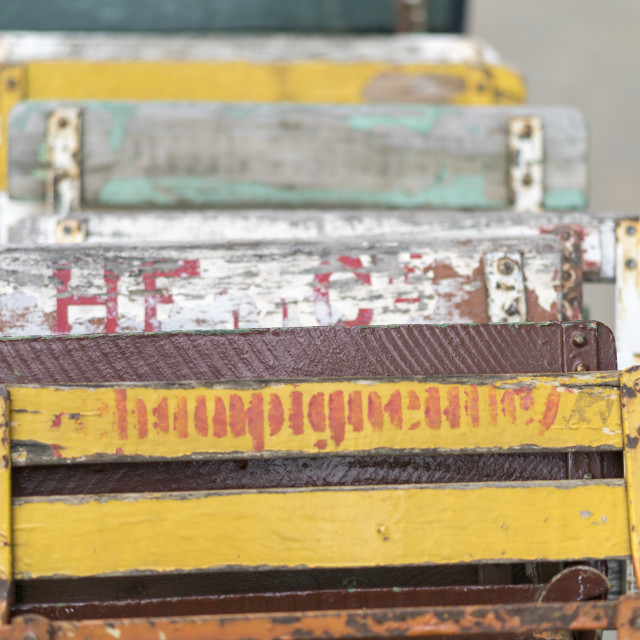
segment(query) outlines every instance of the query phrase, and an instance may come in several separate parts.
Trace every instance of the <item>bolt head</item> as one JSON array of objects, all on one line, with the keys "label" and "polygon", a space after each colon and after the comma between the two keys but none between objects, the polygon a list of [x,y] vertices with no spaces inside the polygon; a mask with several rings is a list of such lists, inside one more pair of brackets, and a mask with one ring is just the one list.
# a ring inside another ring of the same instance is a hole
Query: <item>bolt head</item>
[{"label": "bolt head", "polygon": [[514,271],[514,265],[512,261],[508,259],[504,259],[499,262],[498,271],[503,275],[511,275]]},{"label": "bolt head", "polygon": [[626,227],[625,231],[627,235],[632,236],[636,234],[636,227],[631,225],[630,225]]},{"label": "bolt head", "polygon": [[583,372],[587,371],[587,370],[586,366],[582,363],[578,363],[575,368],[575,370],[579,372]]},{"label": "bolt head", "polygon": [[634,269],[637,267],[637,263],[635,259],[633,258],[628,258],[625,262],[625,267],[628,269]]},{"label": "bolt head", "polygon": [[577,347],[582,347],[586,345],[587,341],[586,336],[582,333],[575,333],[572,339],[573,344]]},{"label": "bolt head", "polygon": [[532,136],[533,132],[533,128],[531,124],[530,123],[526,123],[523,127],[521,131],[520,136],[522,138],[529,138]]},{"label": "bolt head", "polygon": [[511,317],[512,316],[516,315],[519,311],[517,302],[513,301],[506,306],[504,310],[505,310],[506,315]]},{"label": "bolt head", "polygon": [[523,185],[528,186],[530,186],[533,182],[533,178],[530,173],[527,173],[523,176],[522,181]]}]

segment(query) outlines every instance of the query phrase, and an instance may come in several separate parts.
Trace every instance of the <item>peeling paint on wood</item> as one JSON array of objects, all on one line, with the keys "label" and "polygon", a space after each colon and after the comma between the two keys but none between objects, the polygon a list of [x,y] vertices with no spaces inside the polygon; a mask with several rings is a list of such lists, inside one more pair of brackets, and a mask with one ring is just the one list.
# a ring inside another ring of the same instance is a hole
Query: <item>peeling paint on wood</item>
[{"label": "peeling paint on wood", "polygon": [[[142,103],[72,103],[83,108],[84,145],[83,156],[83,204],[112,207],[309,206],[494,209],[509,206],[507,120],[525,109],[500,107],[466,108],[407,105],[309,105]],[[587,188],[586,129],[581,115],[572,109],[550,107],[528,108],[526,113],[535,113],[545,123],[545,191],[577,194],[559,203],[558,209],[585,209]],[[44,139],[46,114],[63,103],[26,102],[13,109],[10,126],[10,195],[16,199],[38,200],[44,197],[43,165],[38,151]]]},{"label": "peeling paint on wood", "polygon": [[388,382],[374,381],[224,383],[200,388],[125,387],[80,389],[11,387],[11,422],[14,465],[123,459],[135,457],[166,458],[280,454],[384,452],[509,451],[616,449],[622,449],[617,373],[591,373],[552,378],[543,376],[465,379],[437,382],[406,381]]},{"label": "peeling paint on wood", "polygon": [[625,367],[640,364],[640,332],[638,328],[638,320],[640,316],[640,220],[636,219],[618,220],[616,231],[616,338],[618,342],[621,354],[621,366]]},{"label": "peeling paint on wood", "polygon": [[[575,230],[580,241],[584,279],[589,280],[610,280],[614,279],[615,221],[620,218],[628,218],[628,214],[592,213],[560,213],[542,212],[534,216],[523,216],[502,211],[465,213],[453,211],[401,211],[367,209],[362,211],[350,210],[215,210],[195,211],[121,210],[110,211],[84,211],[69,223],[84,222],[86,229],[86,242],[100,244],[118,243],[123,245],[160,244],[169,242],[188,243],[195,240],[212,244],[258,240],[315,240],[319,239],[408,234],[415,238],[437,237],[455,239],[461,236],[479,238],[515,238],[559,231],[559,227]],[[57,242],[58,219],[35,210],[33,215],[26,215],[16,222],[13,216],[8,236],[9,242],[16,244],[52,244]],[[11,211],[11,203],[1,202],[3,215]]]},{"label": "peeling paint on wood", "polygon": [[36,249],[9,248],[0,252],[0,328],[4,336],[80,333],[273,327],[461,322],[486,322],[488,318],[482,255],[496,248],[521,251],[529,321],[561,319],[561,251],[554,237],[528,239],[420,243],[400,238],[379,242],[335,243],[331,245],[275,243],[218,247],[176,246],[133,248],[81,247],[74,245]]}]

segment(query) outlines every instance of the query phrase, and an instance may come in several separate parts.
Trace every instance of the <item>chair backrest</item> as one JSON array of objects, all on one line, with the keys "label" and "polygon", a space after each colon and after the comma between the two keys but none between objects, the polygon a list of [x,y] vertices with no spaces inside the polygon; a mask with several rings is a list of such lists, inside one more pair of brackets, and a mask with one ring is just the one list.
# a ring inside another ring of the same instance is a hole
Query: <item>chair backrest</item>
[{"label": "chair backrest", "polygon": [[[314,206],[479,209],[514,208],[572,210],[587,207],[587,133],[583,117],[575,110],[558,107],[499,107],[459,108],[411,105],[344,105],[139,103],[32,102],[17,105],[9,121],[9,195],[15,199],[44,201],[47,175],[56,183],[73,173],[78,185],[78,205],[118,208],[131,206],[185,208],[237,206],[301,207]],[[528,154],[514,152],[518,145],[530,145]]]},{"label": "chair backrest", "polygon": [[[455,241],[434,237],[421,241],[399,236],[376,241],[236,244],[216,246],[175,245],[136,247],[63,245],[58,247],[10,248],[0,251],[0,306],[3,310],[2,333],[6,336],[78,333],[310,326],[462,322],[541,321],[580,318],[580,298],[563,291],[563,251],[554,235],[516,239],[474,240],[472,234],[465,240]],[[570,283],[581,285],[580,273]]]}]

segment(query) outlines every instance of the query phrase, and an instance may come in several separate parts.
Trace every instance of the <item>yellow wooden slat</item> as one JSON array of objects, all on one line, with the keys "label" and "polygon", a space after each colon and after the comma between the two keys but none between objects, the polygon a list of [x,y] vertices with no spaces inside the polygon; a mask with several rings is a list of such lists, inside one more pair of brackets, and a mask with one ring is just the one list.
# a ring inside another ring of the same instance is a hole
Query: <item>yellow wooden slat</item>
[{"label": "yellow wooden slat", "polygon": [[47,388],[11,387],[12,458],[16,465],[92,459],[123,459],[123,455],[168,458],[187,456],[347,453],[381,451],[453,451],[622,448],[618,373],[586,373],[566,376],[482,376],[460,379],[385,381],[315,381],[287,383],[277,381],[261,383],[230,382],[206,388],[106,387],[82,388]]},{"label": "yellow wooden slat", "polygon": [[621,389],[620,393],[622,406],[623,428],[625,443],[625,478],[627,483],[629,519],[629,531],[635,576],[637,581],[640,581],[640,496],[637,495],[640,490],[640,367],[634,367],[621,372]]},{"label": "yellow wooden slat", "polygon": [[566,481],[553,483],[405,486],[390,488],[338,488],[183,494],[150,494],[93,497],[35,498],[17,500],[14,506],[15,578],[62,575],[85,576],[131,572],[180,571],[242,567],[339,567],[492,561],[577,559],[587,557],[621,557],[629,553],[625,488],[622,480],[591,482]]},{"label": "yellow wooden slat", "polygon": [[12,514],[11,501],[11,468],[9,450],[9,436],[7,402],[8,396],[5,387],[0,387],[0,622],[7,623],[9,616],[9,610],[12,576],[12,533],[11,518]]}]

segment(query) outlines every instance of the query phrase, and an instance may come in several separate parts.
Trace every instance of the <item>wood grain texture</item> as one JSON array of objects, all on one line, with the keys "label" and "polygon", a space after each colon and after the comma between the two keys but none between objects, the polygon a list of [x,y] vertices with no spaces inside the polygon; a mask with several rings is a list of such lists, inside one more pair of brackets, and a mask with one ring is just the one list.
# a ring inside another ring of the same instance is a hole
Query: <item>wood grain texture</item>
[{"label": "wood grain texture", "polygon": [[613,481],[571,481],[503,486],[493,484],[420,486],[392,488],[281,490],[243,493],[127,495],[107,498],[81,497],[15,500],[14,507],[14,534],[16,548],[20,550],[13,563],[16,577],[116,575],[133,571],[166,572],[253,567],[336,567],[522,560],[563,560],[590,557],[619,557],[629,555],[625,482]]},{"label": "wood grain texture", "polygon": [[[571,109],[489,107],[472,109],[427,106],[356,106],[212,104],[84,103],[84,201],[88,206],[195,207],[220,206],[316,206],[492,209],[509,207],[507,121],[513,114],[541,116],[545,132],[545,209],[585,209],[587,201],[586,156],[586,130],[582,117]],[[23,103],[12,112],[10,139],[10,195],[20,199],[43,199],[43,168],[38,151],[43,142],[46,115],[55,103]]]},{"label": "wood grain texture", "polygon": [[12,458],[16,465],[182,458],[284,456],[381,453],[434,453],[622,449],[618,374],[588,373],[564,377],[503,377],[389,381],[275,381],[226,383],[210,386],[83,388],[9,387],[11,400]]},{"label": "wood grain texture", "polygon": [[417,243],[407,237],[388,238],[385,242],[360,240],[350,242],[237,244],[222,246],[107,247],[71,245],[33,249],[9,248],[0,251],[0,327],[4,336],[76,333],[276,327],[461,322],[489,322],[483,256],[489,251],[517,251],[522,255],[527,319],[535,322],[561,319],[561,254],[557,239],[550,236],[520,239],[465,241],[430,240]]},{"label": "wood grain texture", "polygon": [[[286,0],[218,0],[214,3],[203,0],[185,0],[180,7],[167,0],[139,0],[133,4],[124,0],[110,0],[107,4],[92,0],[32,0],[26,5],[18,0],[5,0],[0,10],[0,22],[5,29],[76,30],[97,31],[206,32],[307,31],[350,32],[394,32],[398,24],[398,10],[396,0],[368,0],[366,7],[352,0],[297,0],[294,5]],[[458,18],[454,3],[430,2],[426,0],[430,19],[427,25],[421,24],[419,28],[431,27],[444,32],[458,30]]]},{"label": "wood grain texture", "polygon": [[[589,371],[617,369],[615,345],[612,331],[598,322],[564,323],[454,325],[407,325],[392,327],[337,327],[207,332],[41,337],[17,339],[0,338],[0,380],[4,384],[64,385],[70,384],[242,379],[349,377],[361,378],[442,375],[566,372],[568,363],[580,360]],[[584,349],[572,341],[573,332],[583,333],[588,345],[595,346],[590,358],[585,358]]]},{"label": "wood grain texture", "polygon": [[[73,217],[86,225],[86,242],[92,244],[153,244],[201,242],[212,243],[281,240],[314,241],[319,239],[357,237],[384,237],[408,234],[417,239],[438,237],[443,239],[474,238],[504,238],[537,235],[561,226],[575,229],[580,235],[584,280],[608,280],[614,277],[615,222],[629,215],[604,212],[572,213],[541,212],[535,216],[525,216],[504,211],[482,212],[430,211],[398,211],[375,209],[355,210],[275,209],[251,210],[233,209],[164,211],[160,210],[128,210],[117,209],[110,211],[84,210]],[[55,244],[59,218],[42,212],[9,223],[8,239],[11,244]]]}]

